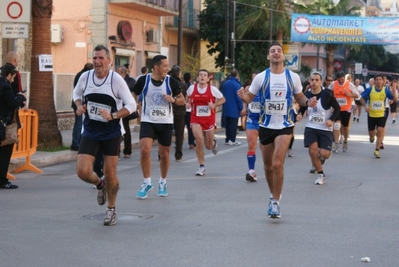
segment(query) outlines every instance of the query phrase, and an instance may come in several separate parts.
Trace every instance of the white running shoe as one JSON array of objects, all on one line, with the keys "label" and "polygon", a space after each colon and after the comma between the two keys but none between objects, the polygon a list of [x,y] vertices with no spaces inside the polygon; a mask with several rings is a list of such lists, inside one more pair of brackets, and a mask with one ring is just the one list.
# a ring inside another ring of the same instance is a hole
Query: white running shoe
[{"label": "white running shoe", "polygon": [[326,179],[324,174],[319,174],[318,177],[315,182],[316,185],[322,185],[324,184]]},{"label": "white running shoe", "polygon": [[198,176],[204,176],[205,172],[205,167],[199,167],[199,168],[195,175]]},{"label": "white running shoe", "polygon": [[257,181],[257,177],[255,172],[254,170],[250,170],[246,175],[246,181],[252,182],[256,182]]}]

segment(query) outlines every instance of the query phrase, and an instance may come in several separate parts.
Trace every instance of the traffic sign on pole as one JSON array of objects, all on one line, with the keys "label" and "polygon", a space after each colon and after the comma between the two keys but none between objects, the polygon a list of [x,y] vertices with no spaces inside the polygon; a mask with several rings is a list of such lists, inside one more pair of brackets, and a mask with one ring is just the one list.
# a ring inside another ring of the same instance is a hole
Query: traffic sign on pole
[{"label": "traffic sign on pole", "polygon": [[362,68],[363,66],[362,65],[364,64],[360,63],[355,63],[355,74],[362,74]]},{"label": "traffic sign on pole", "polygon": [[0,22],[6,22],[19,23],[21,22],[28,23],[30,22],[31,14],[31,0],[1,0],[0,17]]}]

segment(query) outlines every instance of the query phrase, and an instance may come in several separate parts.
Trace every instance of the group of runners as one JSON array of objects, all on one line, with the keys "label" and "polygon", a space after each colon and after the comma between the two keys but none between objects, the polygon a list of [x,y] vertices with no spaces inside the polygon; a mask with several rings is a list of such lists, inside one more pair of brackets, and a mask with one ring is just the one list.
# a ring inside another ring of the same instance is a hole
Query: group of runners
[{"label": "group of runners", "polygon": [[[115,225],[117,217],[115,207],[119,183],[116,172],[121,138],[124,130],[121,119],[136,110],[139,97],[141,102],[140,145],[140,163],[144,180],[137,194],[138,198],[145,199],[153,188],[151,173],[152,163],[150,154],[156,138],[159,156],[160,176],[158,183],[158,197],[168,197],[167,178],[170,162],[169,156],[172,139],[173,119],[172,104],[183,105],[191,109],[191,127],[196,143],[196,152],[199,168],[195,175],[201,176],[205,175],[204,147],[216,155],[219,148],[214,135],[216,120],[215,109],[224,103],[225,99],[220,91],[209,83],[209,72],[204,69],[198,71],[197,82],[188,88],[186,98],[182,94],[178,83],[168,75],[169,63],[166,56],[160,55],[153,58],[153,72],[139,77],[133,91],[133,97],[122,77],[110,70],[111,57],[107,47],[101,45],[94,47],[93,56],[94,68],[81,76],[73,92],[73,98],[77,107],[76,114],[80,116],[84,115],[82,137],[77,158],[77,174],[79,178],[88,183],[94,184],[98,190],[97,199],[99,206],[108,203],[103,225]],[[384,135],[386,98],[397,102],[397,97],[392,88],[384,86],[383,77],[378,74],[375,78],[375,86],[365,89],[360,98],[357,88],[338,72],[336,81],[332,82],[326,90],[322,85],[323,81],[321,73],[313,72],[310,78],[310,90],[303,94],[300,76],[284,67],[285,58],[282,45],[274,42],[269,49],[267,57],[271,66],[258,74],[254,73],[251,85],[240,89],[237,94],[247,106],[247,128],[248,150],[247,154],[248,170],[244,178],[251,183],[257,181],[255,170],[257,140],[259,140],[265,174],[270,192],[267,214],[271,218],[281,218],[280,203],[284,177],[284,165],[285,157],[293,135],[295,113],[298,113],[297,120],[301,120],[306,112],[306,123],[304,145],[309,148],[309,153],[314,170],[319,174],[314,184],[323,185],[325,181],[322,165],[330,156],[334,146],[338,145],[338,135],[343,134],[343,152],[347,151],[348,145],[349,123],[352,101],[356,98],[369,114],[368,119],[370,142],[377,136],[375,157],[379,158],[379,146],[382,142]],[[100,179],[93,169],[94,158],[100,150],[104,155],[104,179]],[[300,107],[299,111],[295,109],[294,100]]]}]

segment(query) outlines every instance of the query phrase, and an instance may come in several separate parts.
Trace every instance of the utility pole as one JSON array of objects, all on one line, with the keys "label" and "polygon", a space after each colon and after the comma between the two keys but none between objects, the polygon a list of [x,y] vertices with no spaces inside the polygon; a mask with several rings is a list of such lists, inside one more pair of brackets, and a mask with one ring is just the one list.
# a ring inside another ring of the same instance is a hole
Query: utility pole
[{"label": "utility pole", "polygon": [[231,59],[232,67],[234,70],[235,66],[235,15],[236,5],[235,0],[232,4],[231,8],[232,10],[230,18],[231,16]]},{"label": "utility pole", "polygon": [[225,0],[225,33],[224,52],[225,57],[224,64],[224,72],[225,78],[227,75],[227,66],[229,58],[229,31],[229,4],[230,0]]},{"label": "utility pole", "polygon": [[183,16],[182,11],[183,13],[183,6],[182,8],[183,2],[183,0],[179,0],[179,6],[178,27],[178,49],[177,62],[177,66],[178,64],[181,68],[182,54],[183,34]]}]

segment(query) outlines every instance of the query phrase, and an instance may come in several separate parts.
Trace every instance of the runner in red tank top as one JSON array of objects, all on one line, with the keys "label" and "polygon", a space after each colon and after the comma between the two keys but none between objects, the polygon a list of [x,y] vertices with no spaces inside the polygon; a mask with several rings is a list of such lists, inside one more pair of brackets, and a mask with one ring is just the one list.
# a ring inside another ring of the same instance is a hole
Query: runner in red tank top
[{"label": "runner in red tank top", "polygon": [[214,134],[216,118],[215,113],[216,107],[222,105],[225,101],[225,99],[220,91],[215,87],[208,84],[209,78],[209,74],[207,70],[199,70],[197,78],[197,84],[191,85],[187,92],[187,108],[192,108],[191,117],[191,127],[196,143],[196,152],[198,161],[200,166],[196,174],[198,176],[203,176],[205,172],[204,159],[204,142],[206,150],[212,150],[213,154],[216,155],[218,151],[218,146],[216,141],[214,138]]}]

